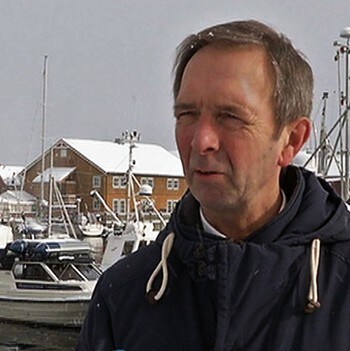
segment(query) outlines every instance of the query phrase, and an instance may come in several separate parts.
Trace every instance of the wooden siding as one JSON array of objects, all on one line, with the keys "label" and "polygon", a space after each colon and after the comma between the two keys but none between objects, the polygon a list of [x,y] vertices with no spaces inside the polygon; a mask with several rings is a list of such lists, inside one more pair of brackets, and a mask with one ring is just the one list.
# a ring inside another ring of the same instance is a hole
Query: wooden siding
[{"label": "wooden siding", "polygon": [[[85,212],[87,211],[96,213],[105,211],[101,204],[100,211],[93,209],[93,204],[94,198],[89,194],[93,189],[93,176],[99,176],[101,180],[100,187],[95,188],[105,200],[111,209],[113,209],[113,203],[114,199],[126,199],[127,195],[127,189],[119,189],[113,187],[113,176],[124,176],[124,174],[106,174],[74,150],[68,147],[57,147],[57,143],[53,155],[53,167],[75,167],[74,171],[64,180],[59,185],[60,190],[65,201],[71,203],[76,203],[77,199],[81,199],[80,206],[80,211]],[[157,209],[162,212],[166,212],[168,200],[178,200],[186,190],[187,186],[184,177],[179,178],[177,177],[155,176],[144,174],[136,177],[140,183],[142,177],[152,177],[154,181],[153,195],[151,197],[154,201]],[[33,183],[34,178],[38,176],[41,172],[41,159],[36,160],[26,172],[25,190],[40,199],[41,188],[40,183]],[[179,179],[179,190],[171,190],[167,189],[167,178],[175,178]],[[50,164],[50,151],[45,155],[45,168],[49,168]],[[45,183],[45,194],[44,198],[48,200],[48,185]],[[138,187],[136,186],[134,191],[138,192]],[[131,206],[132,211],[134,206]]]}]

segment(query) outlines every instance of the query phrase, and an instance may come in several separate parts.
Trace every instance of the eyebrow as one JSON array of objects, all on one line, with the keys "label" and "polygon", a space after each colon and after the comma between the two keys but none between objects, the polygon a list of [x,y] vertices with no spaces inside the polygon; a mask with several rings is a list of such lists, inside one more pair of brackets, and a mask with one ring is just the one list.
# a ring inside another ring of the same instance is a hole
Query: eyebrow
[{"label": "eyebrow", "polygon": [[[237,113],[243,113],[250,114],[253,112],[252,109],[245,105],[239,104],[223,104],[221,105],[217,105],[213,107],[217,110],[223,110],[228,112]],[[180,110],[194,109],[198,109],[195,103],[191,103],[179,102],[180,103],[175,103],[173,108],[175,113]]]},{"label": "eyebrow", "polygon": [[252,108],[246,105],[240,104],[233,104],[231,105],[222,105],[217,107],[220,109],[229,112],[241,114],[243,113],[243,114],[247,115],[247,116],[255,113],[254,108]]},{"label": "eyebrow", "polygon": [[188,109],[192,109],[196,108],[196,104],[192,103],[183,103],[179,102],[181,103],[175,103],[173,107],[174,111]]}]

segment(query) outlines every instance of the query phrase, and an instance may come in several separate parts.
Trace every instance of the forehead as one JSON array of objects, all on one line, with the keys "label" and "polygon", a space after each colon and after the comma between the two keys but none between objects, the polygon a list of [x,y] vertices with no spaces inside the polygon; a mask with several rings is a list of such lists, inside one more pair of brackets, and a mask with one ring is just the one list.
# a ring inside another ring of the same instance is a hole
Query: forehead
[{"label": "forehead", "polygon": [[253,44],[230,44],[218,42],[208,45],[197,51],[190,59],[185,67],[182,77],[182,79],[189,69],[193,70],[193,66],[199,66],[204,64],[206,60],[209,60],[215,58],[215,60],[220,60],[223,69],[233,68],[233,66],[239,64],[241,59],[245,59],[239,70],[245,69],[245,70],[254,72],[262,69],[270,76],[274,79],[275,73],[274,75],[275,70],[271,59],[265,48],[261,45]]},{"label": "forehead", "polygon": [[217,91],[222,91],[228,88],[235,90],[238,88],[248,87],[254,90],[259,91],[270,98],[274,95],[275,83],[275,78],[274,69],[269,56],[264,47],[252,44],[248,45],[223,46],[211,44],[197,51],[189,61],[183,72],[179,92],[176,101],[185,92],[192,92],[197,89],[213,88],[216,84]]}]

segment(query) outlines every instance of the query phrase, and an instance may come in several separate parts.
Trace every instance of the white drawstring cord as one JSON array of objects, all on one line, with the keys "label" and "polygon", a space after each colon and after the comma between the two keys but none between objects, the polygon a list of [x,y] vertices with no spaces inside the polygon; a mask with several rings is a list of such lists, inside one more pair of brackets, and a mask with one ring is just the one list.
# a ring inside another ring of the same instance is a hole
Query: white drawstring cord
[{"label": "white drawstring cord", "polygon": [[320,257],[320,253],[321,243],[319,239],[314,239],[312,242],[310,260],[310,267],[311,279],[309,291],[307,300],[308,300],[307,307],[306,305],[305,311],[308,313],[312,313],[321,306],[320,302],[318,300],[318,292],[317,279],[319,267]]},{"label": "white drawstring cord", "polygon": [[173,244],[175,236],[174,232],[170,232],[165,239],[162,245],[161,259],[159,263],[148,280],[146,290],[147,296],[152,289],[152,285],[161,268],[163,274],[161,287],[157,293],[153,297],[154,300],[157,301],[162,297],[165,291],[168,281],[168,274],[167,259],[171,251]]},{"label": "white drawstring cord", "polygon": [[[314,239],[311,246],[310,263],[310,267],[311,279],[309,291],[307,300],[308,300],[307,306],[305,308],[306,313],[311,313],[322,306],[318,300],[318,287],[317,280],[320,260],[320,256],[321,242],[319,239]],[[159,263],[153,272],[148,281],[146,287],[146,293],[148,296],[152,289],[152,285],[156,277],[162,268],[163,275],[161,286],[159,290],[152,298],[155,302],[159,301],[163,295],[167,286],[168,280],[168,274],[167,259],[171,251],[173,244],[175,236],[174,232],[171,232],[165,239],[162,245],[161,259]]]}]

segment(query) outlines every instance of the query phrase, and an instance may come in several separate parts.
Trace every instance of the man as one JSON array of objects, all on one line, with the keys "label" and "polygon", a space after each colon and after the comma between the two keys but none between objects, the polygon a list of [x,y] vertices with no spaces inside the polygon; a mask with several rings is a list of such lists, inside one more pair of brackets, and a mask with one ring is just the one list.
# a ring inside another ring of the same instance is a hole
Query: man
[{"label": "man", "polygon": [[240,350],[251,351],[350,350],[350,292],[350,248],[349,215],[344,204],[327,183],[306,170],[289,165],[309,137],[313,82],[312,69],[287,38],[261,23],[254,21],[240,21],[215,26],[189,37],[180,45],[175,65],[174,95],[175,99],[176,138],[189,190],[180,201],[165,230],[160,233],[156,243],[117,263],[100,278],[80,337],[78,350],[173,351]]}]

